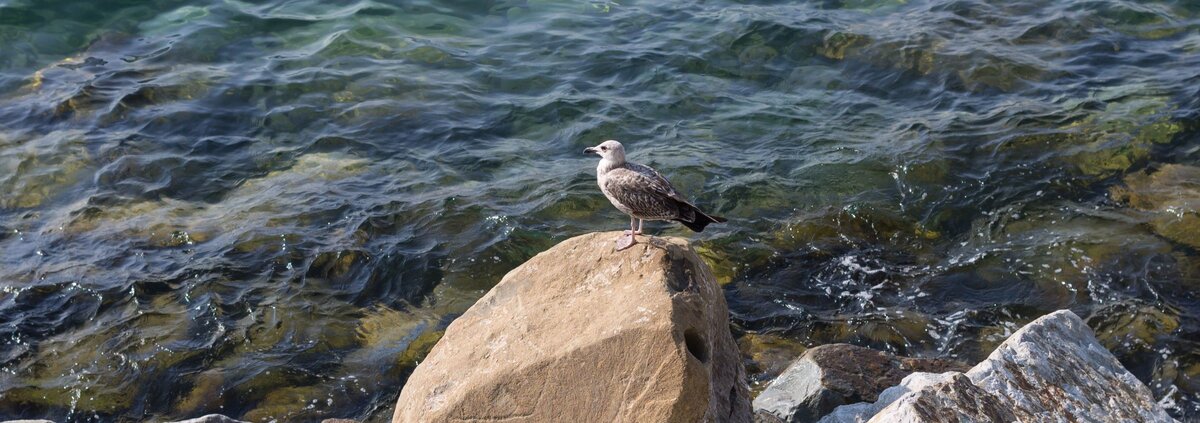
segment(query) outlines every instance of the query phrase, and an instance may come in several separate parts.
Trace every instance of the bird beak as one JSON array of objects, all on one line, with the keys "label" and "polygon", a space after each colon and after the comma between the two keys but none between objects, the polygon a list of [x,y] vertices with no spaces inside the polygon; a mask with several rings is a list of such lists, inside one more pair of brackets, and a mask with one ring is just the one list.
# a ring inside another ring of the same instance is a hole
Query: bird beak
[{"label": "bird beak", "polygon": [[597,152],[596,148],[594,147],[589,147],[584,150],[584,154],[592,154]]}]

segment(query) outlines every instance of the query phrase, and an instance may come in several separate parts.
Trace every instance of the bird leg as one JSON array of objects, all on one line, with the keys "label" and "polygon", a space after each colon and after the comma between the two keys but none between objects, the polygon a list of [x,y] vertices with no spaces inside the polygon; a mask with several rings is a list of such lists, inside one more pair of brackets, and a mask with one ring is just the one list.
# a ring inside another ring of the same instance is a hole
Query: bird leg
[{"label": "bird leg", "polygon": [[631,216],[631,225],[630,230],[625,231],[623,236],[617,240],[616,246],[616,250],[619,251],[632,247],[636,243],[635,236],[635,225],[636,219]]},{"label": "bird leg", "polygon": [[638,235],[643,234],[643,228],[644,220],[640,219],[638,219],[638,221],[637,230],[633,233]]}]

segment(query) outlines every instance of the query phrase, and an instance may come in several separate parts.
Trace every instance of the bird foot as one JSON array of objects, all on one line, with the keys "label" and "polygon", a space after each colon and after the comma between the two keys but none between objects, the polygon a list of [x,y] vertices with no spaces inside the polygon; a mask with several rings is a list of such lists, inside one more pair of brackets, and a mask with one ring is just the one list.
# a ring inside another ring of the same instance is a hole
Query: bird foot
[{"label": "bird foot", "polygon": [[633,246],[636,242],[636,241],[633,235],[630,231],[626,231],[626,235],[620,238],[616,242],[616,251],[621,251],[629,248]]},{"label": "bird foot", "polygon": [[642,235],[643,233],[643,231],[639,230],[634,232],[635,235]]}]

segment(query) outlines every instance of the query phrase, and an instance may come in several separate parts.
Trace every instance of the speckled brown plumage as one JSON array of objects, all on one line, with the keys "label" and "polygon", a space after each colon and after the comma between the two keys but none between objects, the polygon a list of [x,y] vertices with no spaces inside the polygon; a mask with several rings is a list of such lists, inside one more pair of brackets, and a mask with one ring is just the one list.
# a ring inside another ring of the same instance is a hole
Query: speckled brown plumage
[{"label": "speckled brown plumage", "polygon": [[669,181],[658,172],[650,167],[625,160],[623,147],[615,141],[608,141],[588,150],[602,155],[602,159],[597,167],[597,182],[603,193],[616,208],[636,219],[649,220],[670,220],[677,221],[697,232],[702,231],[709,223],[724,222],[724,218],[709,215],[700,210],[674,188]]}]

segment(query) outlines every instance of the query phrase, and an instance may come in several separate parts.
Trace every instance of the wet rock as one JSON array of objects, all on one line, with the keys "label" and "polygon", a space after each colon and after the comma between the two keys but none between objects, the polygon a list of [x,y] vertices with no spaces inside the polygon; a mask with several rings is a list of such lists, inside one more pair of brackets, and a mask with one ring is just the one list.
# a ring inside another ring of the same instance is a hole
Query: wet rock
[{"label": "wet rock", "polygon": [[953,375],[962,373],[956,372],[948,372],[940,374],[935,373],[915,372],[905,377],[899,385],[893,386],[880,393],[876,402],[872,403],[858,403],[840,406],[820,420],[819,423],[861,423],[869,420],[883,409],[908,393],[922,390],[926,387],[949,381]]},{"label": "wet rock", "polygon": [[328,386],[319,384],[308,386],[296,386],[273,389],[257,404],[255,408],[245,413],[244,418],[252,422],[277,421],[314,421],[320,418],[323,410],[317,409],[316,405],[323,402],[328,396]]},{"label": "wet rock", "polygon": [[767,242],[773,247],[783,250],[797,250],[807,248],[811,245],[816,245],[822,248],[853,242],[876,244],[894,243],[899,244],[910,244],[919,243],[925,237],[924,232],[928,228],[921,228],[914,222],[902,216],[896,211],[873,207],[855,207],[849,206],[842,208],[826,208],[801,212],[792,218],[791,222],[772,232]]},{"label": "wet rock", "polygon": [[1113,199],[1129,204],[1133,208],[1150,213],[1150,224],[1156,233],[1172,241],[1196,248],[1200,248],[1200,167],[1173,164],[1167,164],[1151,174],[1137,173],[1129,175],[1125,178],[1123,186],[1115,186],[1109,191]]},{"label": "wet rock", "polygon": [[1047,421],[1120,421],[1171,422],[1164,409],[1153,398],[1148,388],[1127,371],[1096,339],[1082,320],[1069,311],[1063,310],[1040,318],[1014,333],[985,360],[963,375],[956,372],[940,374],[913,373],[899,385],[885,390],[874,404],[862,403],[839,407],[823,419],[820,423],[879,422],[1004,421],[1036,422]]},{"label": "wet rock", "polygon": [[1097,97],[1106,104],[1103,111],[1089,111],[1085,117],[1066,125],[1037,132],[1019,135],[1006,142],[1001,149],[1017,155],[1014,159],[1025,156],[1032,159],[1044,154],[1047,149],[1058,151],[1058,157],[1077,174],[1090,177],[1105,178],[1123,173],[1133,167],[1146,163],[1156,145],[1169,143],[1177,134],[1183,131],[1183,125],[1170,117],[1171,101],[1168,97],[1142,97],[1137,86],[1115,87]]},{"label": "wet rock", "polygon": [[[329,400],[344,401],[348,386],[355,386],[360,380],[326,376],[273,357],[279,345],[289,341],[297,346],[294,353],[300,362],[334,354],[343,359],[337,370],[321,370],[339,375],[362,375],[363,383],[369,383],[367,375],[374,377],[386,373],[391,356],[376,356],[380,350],[366,347],[367,340],[358,333],[353,317],[337,312],[341,307],[320,308],[306,307],[289,307],[295,302],[282,302],[257,315],[254,322],[245,322],[248,326],[222,361],[212,367],[229,369],[220,396],[254,406],[240,417],[252,421],[316,421],[327,416]],[[369,367],[374,373],[366,372],[363,367]]]},{"label": "wet rock", "polygon": [[713,276],[687,242],[676,238],[645,238],[632,249],[616,253],[612,248],[618,232],[583,235],[563,242],[533,258],[506,275],[499,284],[447,328],[443,337],[410,377],[398,399],[393,422],[432,422],[506,418],[510,421],[570,421],[749,422],[751,418],[744,373],[729,328],[725,300]]},{"label": "wet rock", "polygon": [[1149,389],[1124,368],[1111,353],[1102,346],[1081,319],[1070,311],[1062,310],[1039,318],[1015,333],[982,362],[966,373],[972,382],[1010,407],[1017,420],[1029,422],[1046,421],[1122,421],[1169,422],[1173,421],[1153,398]]},{"label": "wet rock", "polygon": [[1140,143],[1134,143],[1126,134],[1104,134],[1097,137],[1091,142],[1074,149],[1077,153],[1068,159],[1085,175],[1105,177],[1122,172],[1134,166],[1145,162],[1149,158],[1150,146]]},{"label": "wet rock", "polygon": [[824,37],[822,46],[817,49],[817,53],[827,58],[837,60],[844,60],[848,52],[852,52],[866,45],[870,44],[871,39],[867,36],[850,32],[830,32]]},{"label": "wet rock", "polygon": [[770,263],[775,251],[760,245],[746,245],[740,244],[732,238],[724,238],[711,240],[699,241],[692,245],[697,252],[713,272],[719,284],[724,286],[744,276],[752,269],[765,267]]},{"label": "wet rock", "polygon": [[397,358],[397,363],[401,366],[410,366],[415,367],[421,360],[425,358],[440,339],[444,336],[445,332],[441,331],[430,331],[422,333],[410,342],[407,347]]},{"label": "wet rock", "polygon": [[810,349],[762,392],[753,402],[755,410],[766,411],[788,422],[806,422],[815,421],[841,405],[859,402],[875,402],[882,391],[901,382],[905,377],[915,371],[936,372],[951,370],[966,370],[967,365],[950,360],[899,357],[888,353],[847,344],[831,344]]},{"label": "wet rock", "polygon": [[731,263],[728,256],[721,251],[710,248],[703,244],[695,245],[695,249],[704,261],[712,270],[719,285],[723,286],[731,282],[736,275],[735,264]]},{"label": "wet rock", "polygon": [[950,373],[949,379],[923,388],[905,395],[882,410],[871,419],[868,423],[941,422],[1011,422],[1017,420],[1008,404],[973,384],[970,379],[961,373]]},{"label": "wet rock", "polygon": [[751,397],[755,397],[766,387],[768,382],[774,379],[807,350],[806,346],[798,341],[774,335],[748,333],[737,340],[741,352],[746,361],[747,372],[751,383]]},{"label": "wet rock", "polygon": [[64,130],[19,140],[20,147],[12,149],[12,154],[6,154],[0,158],[0,192],[6,193],[0,197],[0,208],[31,208],[39,206],[80,182],[86,180],[86,171],[91,164],[92,157],[87,152],[84,132],[72,130]]},{"label": "wet rock", "polygon": [[225,382],[225,376],[222,371],[209,370],[199,373],[195,378],[192,387],[186,396],[176,404],[175,409],[179,415],[194,415],[220,403],[222,393]]},{"label": "wet rock", "polygon": [[[311,153],[295,158],[288,168],[286,163],[277,165],[285,169],[272,171],[260,178],[250,179],[228,193],[225,200],[238,207],[208,207],[191,202],[165,198],[157,200],[111,205],[80,204],[68,214],[54,218],[52,222],[71,235],[87,233],[91,236],[143,240],[151,247],[172,248],[189,246],[206,242],[217,236],[237,236],[232,249],[239,253],[264,252],[281,252],[286,245],[302,242],[303,236],[265,231],[261,228],[295,227],[312,224],[314,220],[323,218],[322,212],[302,212],[293,205],[325,197],[335,182],[357,177],[367,170],[367,162],[349,155],[324,153]],[[331,232],[331,236],[344,239],[350,248],[323,255],[317,265],[319,271],[327,267],[335,276],[361,267],[361,263],[369,259],[356,245],[363,241],[361,234]],[[0,176],[0,190],[6,186]],[[6,164],[0,162],[0,172]]]},{"label": "wet rock", "polygon": [[1164,304],[1148,305],[1133,303],[1117,303],[1096,311],[1088,319],[1088,326],[1094,328],[1097,339],[1110,350],[1122,356],[1129,357],[1139,353],[1156,355],[1156,351],[1164,347],[1167,338],[1181,327],[1181,318],[1176,310],[1169,307]]},{"label": "wet rock", "polygon": [[[143,297],[147,311],[125,320],[129,327],[120,326],[99,318],[76,330],[42,340],[30,359],[10,366],[9,371],[23,379],[22,386],[4,391],[2,404],[32,409],[70,406],[82,413],[113,414],[134,406],[134,396],[130,394],[149,384],[156,374],[153,370],[171,368],[198,355],[197,349],[169,348],[163,346],[184,345],[194,320],[187,306],[174,300],[172,295]],[[138,375],[131,377],[100,379],[103,374]],[[86,297],[75,297],[73,301],[86,303]],[[120,346],[120,354],[113,354],[115,346]]]},{"label": "wet rock", "polygon": [[1179,123],[1171,120],[1168,114],[1170,100],[1163,97],[1120,99],[1121,95],[1129,95],[1120,88],[1110,93],[1102,94],[1102,98],[1119,97],[1106,103],[1105,110],[1062,128],[1073,132],[1076,145],[1068,150],[1074,153],[1066,160],[1075,165],[1083,175],[1106,177],[1122,172],[1147,160],[1154,145],[1168,143],[1183,128]]},{"label": "wet rock", "polygon": [[774,415],[769,412],[762,410],[756,410],[753,415],[752,423],[785,423],[785,421]]},{"label": "wet rock", "polygon": [[[1031,283],[1038,292],[1026,305],[1044,309],[1058,309],[1099,297],[1110,297],[1114,288],[1110,285],[1094,283],[1097,279],[1119,275],[1130,280],[1139,280],[1149,274],[1144,262],[1171,253],[1172,245],[1118,211],[1096,211],[1091,205],[1067,204],[1053,207],[1035,207],[1002,211],[976,220],[971,231],[972,236],[952,257],[971,258],[973,271],[990,289],[1008,289],[1021,284]],[[979,350],[983,353],[990,352],[1020,326],[981,328]],[[981,251],[989,251],[985,256],[974,256]],[[1162,272],[1172,271],[1164,267]]]},{"label": "wet rock", "polygon": [[1132,207],[1143,210],[1154,210],[1166,207],[1174,206],[1194,209],[1200,205],[1200,182],[1200,167],[1174,164],[1166,164],[1153,173],[1137,173],[1126,176],[1124,186],[1115,187],[1110,191],[1114,198],[1127,203]]},{"label": "wet rock", "polygon": [[238,420],[219,414],[210,414],[201,417],[190,419],[173,422],[174,423],[249,423],[244,421]]},{"label": "wet rock", "polygon": [[371,257],[367,252],[358,250],[343,250],[319,253],[308,267],[305,278],[327,280],[338,284],[351,283],[364,267],[366,262],[370,261]]},{"label": "wet rock", "polygon": [[753,45],[741,51],[738,57],[740,62],[744,65],[760,65],[775,59],[779,54],[777,50],[769,46],[763,45]]}]

